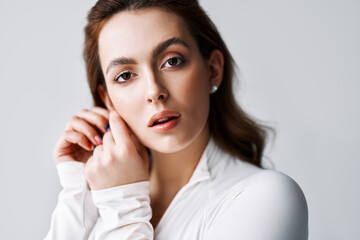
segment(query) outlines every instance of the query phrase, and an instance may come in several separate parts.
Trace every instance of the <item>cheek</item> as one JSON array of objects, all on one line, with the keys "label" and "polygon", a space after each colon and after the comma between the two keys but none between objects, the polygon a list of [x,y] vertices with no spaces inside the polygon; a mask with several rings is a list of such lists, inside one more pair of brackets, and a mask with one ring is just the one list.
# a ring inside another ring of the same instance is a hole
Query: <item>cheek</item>
[{"label": "cheek", "polygon": [[181,99],[185,100],[185,103],[189,108],[191,112],[192,116],[194,116],[193,120],[202,121],[206,120],[208,115],[209,107],[209,85],[207,77],[206,72],[200,68],[201,69],[197,68],[190,71],[184,79],[185,81],[182,87],[182,94]]},{"label": "cheek", "polygon": [[203,99],[207,94],[208,96],[208,85],[207,72],[205,71],[201,65],[197,64],[189,67],[185,73],[186,74],[182,74],[177,78],[179,78],[177,82],[179,83],[177,87],[179,90],[183,95],[184,99]]},{"label": "cheek", "polygon": [[137,95],[139,94],[134,94],[134,91],[130,89],[120,89],[116,90],[112,91],[114,92],[110,92],[110,97],[115,108],[118,113],[129,126],[136,124],[138,119],[139,119],[139,115],[142,111],[140,102],[140,98]]}]

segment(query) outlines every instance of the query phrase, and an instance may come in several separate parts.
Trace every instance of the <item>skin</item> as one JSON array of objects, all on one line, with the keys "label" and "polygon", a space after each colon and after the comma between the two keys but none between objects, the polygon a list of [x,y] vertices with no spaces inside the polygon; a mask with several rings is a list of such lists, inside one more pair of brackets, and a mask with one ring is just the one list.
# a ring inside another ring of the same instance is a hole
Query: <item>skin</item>
[{"label": "skin", "polygon": [[[83,109],[75,116],[70,119],[53,152],[56,163],[67,161],[85,161],[85,175],[92,191],[146,180],[150,181],[150,195],[153,212],[152,222],[155,227],[178,190],[188,182],[202,154],[210,136],[208,125],[209,97],[212,85],[220,85],[223,72],[223,54],[215,49],[207,60],[203,59],[195,42],[182,19],[176,15],[157,8],[150,8],[138,11],[127,11],[116,14],[104,25],[99,37],[99,56],[107,87],[107,92],[100,85],[98,89],[107,109],[96,107],[90,110]],[[148,125],[150,117],[164,110],[172,110],[181,114],[180,121],[176,127],[164,133],[154,132]],[[153,53],[157,46],[172,38],[180,39],[182,43],[177,42],[169,45],[154,57]],[[132,60],[109,67],[110,63],[117,58]],[[145,147],[151,151],[152,168],[149,172],[149,159]],[[104,126],[109,122],[112,131],[106,132]],[[103,135],[101,143],[94,137]],[[92,153],[90,143],[97,146]]]}]

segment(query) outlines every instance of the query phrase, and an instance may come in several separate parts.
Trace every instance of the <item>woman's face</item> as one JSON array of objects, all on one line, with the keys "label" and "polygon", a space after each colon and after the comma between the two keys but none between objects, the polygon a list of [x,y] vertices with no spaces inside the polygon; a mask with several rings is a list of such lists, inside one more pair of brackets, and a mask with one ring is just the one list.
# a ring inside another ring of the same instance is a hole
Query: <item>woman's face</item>
[{"label": "woman's face", "polygon": [[[105,24],[99,35],[99,53],[102,69],[106,80],[107,92],[113,106],[142,143],[147,147],[158,152],[171,153],[181,150],[202,134],[208,134],[207,122],[209,110],[209,96],[211,84],[211,77],[209,61],[204,60],[201,56],[195,41],[188,31],[182,19],[176,15],[156,8],[135,11],[127,11],[116,14]],[[164,118],[165,123],[152,125],[154,119]]]}]

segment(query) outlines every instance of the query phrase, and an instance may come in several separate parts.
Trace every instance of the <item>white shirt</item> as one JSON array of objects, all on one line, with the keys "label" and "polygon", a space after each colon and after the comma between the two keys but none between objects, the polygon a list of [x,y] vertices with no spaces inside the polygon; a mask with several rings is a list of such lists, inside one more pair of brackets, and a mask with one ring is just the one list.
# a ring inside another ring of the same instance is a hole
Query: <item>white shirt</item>
[{"label": "white shirt", "polygon": [[278,171],[262,169],[233,157],[219,148],[211,138],[206,148],[188,183],[179,190],[154,230],[150,222],[152,214],[149,195],[149,181],[138,182],[98,191],[89,191],[85,180],[83,163],[75,162],[62,163],[57,165],[61,185],[63,189],[59,195],[58,203],[52,216],[50,229],[45,239],[73,240],[86,239],[113,239],[120,240],[124,239],[188,240],[217,240],[222,239],[231,240],[235,239],[254,240],[308,240],[308,211],[305,196],[296,182],[288,176]]}]

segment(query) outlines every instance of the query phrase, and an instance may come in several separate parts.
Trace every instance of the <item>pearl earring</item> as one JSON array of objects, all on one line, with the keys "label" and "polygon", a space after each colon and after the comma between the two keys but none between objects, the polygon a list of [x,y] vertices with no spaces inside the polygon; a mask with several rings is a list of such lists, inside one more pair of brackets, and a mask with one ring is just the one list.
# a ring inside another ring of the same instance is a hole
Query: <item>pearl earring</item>
[{"label": "pearl earring", "polygon": [[211,88],[211,93],[215,93],[218,89],[219,88],[215,85],[214,84]]}]

